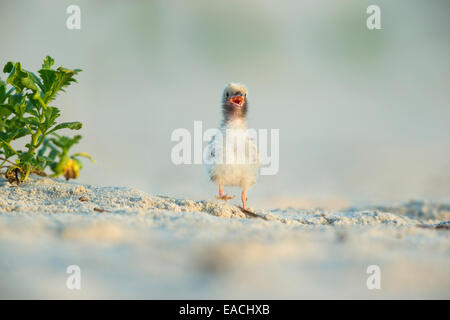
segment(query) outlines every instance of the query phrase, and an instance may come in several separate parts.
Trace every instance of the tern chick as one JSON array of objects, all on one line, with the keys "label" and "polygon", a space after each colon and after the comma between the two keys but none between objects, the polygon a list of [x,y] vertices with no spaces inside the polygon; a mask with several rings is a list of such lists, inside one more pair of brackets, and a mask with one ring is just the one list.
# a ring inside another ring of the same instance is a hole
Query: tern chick
[{"label": "tern chick", "polygon": [[256,144],[248,130],[246,118],[248,107],[247,94],[247,90],[244,85],[237,83],[229,83],[225,88],[223,92],[222,101],[223,120],[218,132],[213,137],[209,143],[206,152],[206,166],[210,179],[219,187],[219,195],[215,198],[227,201],[235,197],[224,194],[223,188],[226,186],[237,186],[242,189],[241,196],[242,204],[242,208],[246,210],[247,197],[246,193],[256,182],[258,176],[259,160],[257,148]]}]

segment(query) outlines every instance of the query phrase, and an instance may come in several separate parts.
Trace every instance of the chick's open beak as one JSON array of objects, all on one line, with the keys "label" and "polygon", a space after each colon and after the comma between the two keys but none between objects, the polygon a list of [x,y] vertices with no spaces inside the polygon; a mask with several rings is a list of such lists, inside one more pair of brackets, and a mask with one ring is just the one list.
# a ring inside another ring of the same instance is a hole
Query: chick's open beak
[{"label": "chick's open beak", "polygon": [[240,93],[239,95],[235,95],[229,98],[230,103],[236,106],[242,107],[244,103],[245,99],[244,98]]}]

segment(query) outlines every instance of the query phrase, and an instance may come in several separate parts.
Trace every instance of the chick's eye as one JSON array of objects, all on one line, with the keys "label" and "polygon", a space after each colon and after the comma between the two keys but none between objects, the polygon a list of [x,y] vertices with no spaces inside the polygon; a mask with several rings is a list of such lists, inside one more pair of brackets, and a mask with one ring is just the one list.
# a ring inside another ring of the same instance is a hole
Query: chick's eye
[{"label": "chick's eye", "polygon": [[227,97],[229,97],[229,93],[227,91],[226,96]]}]

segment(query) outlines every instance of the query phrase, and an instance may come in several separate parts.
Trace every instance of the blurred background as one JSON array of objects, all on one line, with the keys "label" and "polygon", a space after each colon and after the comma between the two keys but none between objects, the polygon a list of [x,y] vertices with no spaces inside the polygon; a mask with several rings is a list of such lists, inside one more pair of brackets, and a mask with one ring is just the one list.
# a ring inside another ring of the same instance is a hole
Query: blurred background
[{"label": "blurred background", "polygon": [[[201,165],[173,165],[170,159],[172,131],[177,128],[193,129],[193,120],[203,120],[204,129],[215,127],[220,123],[220,96],[225,83],[232,81],[245,83],[249,90],[249,126],[255,128],[280,128],[280,170],[276,176],[263,176],[249,194],[251,207],[297,205],[317,201],[346,204],[404,201],[411,199],[450,200],[450,72],[449,1],[324,1],[178,1],[60,1],[2,0],[0,4],[0,62],[2,66],[8,61],[21,61],[25,69],[36,71],[46,55],[52,55],[56,65],[85,70],[78,76],[79,83],[72,86],[53,103],[63,111],[63,121],[82,121],[84,138],[76,148],[93,154],[99,164],[86,163],[78,182],[95,184],[129,186],[155,194],[164,194],[182,198],[211,199],[218,192]],[[382,30],[366,29],[366,8],[371,4],[380,5]],[[66,9],[72,3],[81,7],[81,30],[68,30]]]}]

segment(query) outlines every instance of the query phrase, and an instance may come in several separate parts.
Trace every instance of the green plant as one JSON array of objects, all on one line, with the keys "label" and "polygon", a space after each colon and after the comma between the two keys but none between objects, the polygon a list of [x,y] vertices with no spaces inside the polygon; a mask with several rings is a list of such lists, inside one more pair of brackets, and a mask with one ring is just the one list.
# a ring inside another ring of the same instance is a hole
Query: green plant
[{"label": "green plant", "polygon": [[[48,56],[44,60],[42,67],[38,72],[39,76],[29,71],[22,69],[20,62],[15,63],[9,62],[5,65],[3,71],[9,74],[6,83],[0,79],[0,169],[5,169],[4,173],[10,182],[22,182],[26,180],[30,173],[45,175],[46,168],[50,168],[53,172],[51,176],[56,176],[64,175],[66,179],[77,178],[81,167],[80,157],[86,157],[93,161],[92,157],[85,153],[78,153],[69,155],[70,148],[80,140],[82,136],[78,135],[72,138],[55,134],[63,129],[79,130],[83,125],[79,122],[67,122],[57,123],[60,113],[60,109],[49,105],[60,92],[64,92],[66,87],[77,80],[73,77],[82,70],[77,69],[71,70],[61,67],[53,69],[54,60]],[[15,149],[12,144],[23,137],[23,141],[29,138],[24,150]]]}]

